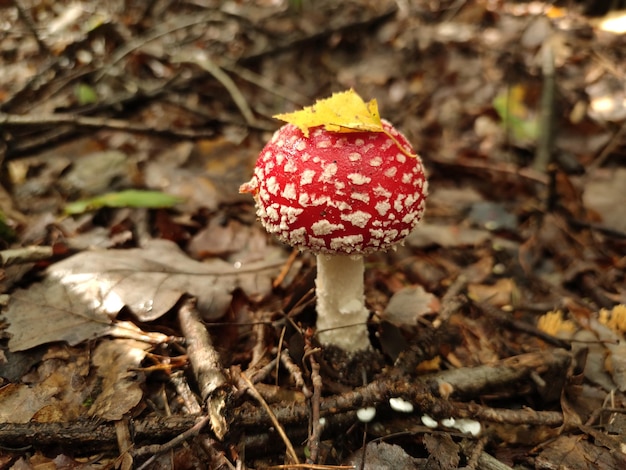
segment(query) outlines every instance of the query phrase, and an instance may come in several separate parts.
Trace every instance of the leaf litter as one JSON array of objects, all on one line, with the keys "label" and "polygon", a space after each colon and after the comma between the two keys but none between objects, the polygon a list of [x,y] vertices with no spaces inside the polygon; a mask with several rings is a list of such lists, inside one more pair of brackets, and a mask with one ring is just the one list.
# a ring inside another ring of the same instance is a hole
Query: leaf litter
[{"label": "leaf litter", "polygon": [[[573,3],[564,9],[539,2],[507,2],[496,9],[488,2],[341,2],[258,2],[225,2],[215,9],[191,3],[117,10],[83,1],[64,9],[46,5],[18,14],[18,2],[5,9],[0,99],[5,143],[2,150],[10,181],[0,203],[14,264],[4,268],[0,405],[0,460],[12,467],[80,465],[80,459],[124,466],[263,468],[286,462],[276,429],[282,428],[301,460],[313,464],[405,465],[417,468],[545,468],[561,464],[576,470],[592,460],[604,468],[622,468],[624,390],[623,307],[626,303],[623,217],[620,213],[624,144],[622,36],[604,31]],[[314,264],[307,254],[290,253],[259,231],[251,204],[237,196],[238,184],[248,179],[257,152],[279,124],[269,118],[334,93],[350,101],[329,119],[338,131],[377,125],[380,113],[402,129],[426,161],[433,189],[425,221],[398,251],[368,257],[366,291],[373,344],[384,353],[384,368],[369,374],[317,351],[314,336]],[[544,174],[531,168],[542,130],[542,48],[552,47],[558,93],[554,100],[556,165]],[[182,204],[155,209],[149,200],[128,204],[106,204],[107,193],[157,191],[185,199]],[[91,211],[63,218],[63,207],[83,198],[96,198]],[[270,421],[239,374],[245,374],[277,419]],[[29,258],[25,245],[49,246],[51,259]],[[389,407],[389,396],[411,406],[415,412],[401,415]],[[478,439],[445,424],[464,423],[484,431]],[[377,411],[366,426],[353,413],[362,405]],[[196,428],[207,421],[184,410],[202,410],[213,427]],[[191,305],[192,315],[182,318],[181,305]],[[97,417],[98,433],[88,430]],[[346,379],[354,369],[359,380]]]}]

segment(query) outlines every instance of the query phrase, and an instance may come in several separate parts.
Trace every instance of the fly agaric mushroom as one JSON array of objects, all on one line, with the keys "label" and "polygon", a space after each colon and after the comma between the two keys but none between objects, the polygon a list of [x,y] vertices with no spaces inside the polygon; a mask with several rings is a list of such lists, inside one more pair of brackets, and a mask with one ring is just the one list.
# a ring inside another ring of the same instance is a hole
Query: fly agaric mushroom
[{"label": "fly agaric mushroom", "polygon": [[315,253],[317,258],[317,277],[316,281],[318,338],[323,345],[334,345],[349,353],[366,350],[370,345],[367,327],[369,312],[364,303],[364,255],[385,250],[402,241],[419,222],[424,211],[427,183],[421,160],[414,153],[407,139],[383,119],[384,132],[331,132],[322,127],[312,128],[308,137],[295,125],[287,124],[277,130],[258,158],[252,179],[241,186],[240,191],[252,193],[256,202],[257,214],[266,230],[286,244]]}]

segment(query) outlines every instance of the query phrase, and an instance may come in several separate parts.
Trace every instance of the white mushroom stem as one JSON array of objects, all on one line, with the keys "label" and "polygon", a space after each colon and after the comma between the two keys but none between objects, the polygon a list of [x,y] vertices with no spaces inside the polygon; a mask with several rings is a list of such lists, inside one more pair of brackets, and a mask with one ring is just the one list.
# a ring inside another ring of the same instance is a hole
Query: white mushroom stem
[{"label": "white mushroom stem", "polygon": [[316,284],[317,306],[317,324],[318,338],[323,345],[334,345],[348,352],[365,351],[370,345],[367,328],[367,322],[369,313],[364,304],[364,262],[362,256],[335,255],[319,254],[317,258],[317,275]]}]

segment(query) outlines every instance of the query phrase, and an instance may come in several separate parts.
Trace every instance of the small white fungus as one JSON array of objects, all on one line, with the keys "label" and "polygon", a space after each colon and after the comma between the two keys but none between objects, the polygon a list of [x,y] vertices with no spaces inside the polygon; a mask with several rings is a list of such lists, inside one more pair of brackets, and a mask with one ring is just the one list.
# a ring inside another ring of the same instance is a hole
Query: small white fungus
[{"label": "small white fungus", "polygon": [[389,403],[392,410],[399,412],[406,413],[410,413],[414,411],[414,405],[400,397],[394,397],[389,399]]}]

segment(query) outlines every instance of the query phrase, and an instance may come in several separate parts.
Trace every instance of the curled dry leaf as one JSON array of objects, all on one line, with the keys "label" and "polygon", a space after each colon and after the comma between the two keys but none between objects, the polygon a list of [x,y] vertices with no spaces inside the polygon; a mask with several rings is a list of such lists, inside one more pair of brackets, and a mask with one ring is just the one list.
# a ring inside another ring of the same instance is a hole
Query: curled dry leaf
[{"label": "curled dry leaf", "polygon": [[146,354],[148,347],[145,343],[133,340],[118,339],[110,341],[105,341],[99,344],[93,354],[93,365],[97,367],[97,373],[102,382],[101,391],[89,409],[88,416],[109,420],[119,420],[137,405],[143,397],[142,385],[146,376],[141,372],[137,371]]},{"label": "curled dry leaf", "polygon": [[424,290],[423,286],[407,286],[394,294],[391,298],[384,312],[381,316],[384,319],[397,326],[408,325],[412,326],[417,325],[420,317],[437,312],[440,307],[440,303],[436,296]]},{"label": "curled dry leaf", "polygon": [[[66,341],[72,345],[88,339],[108,335],[136,337],[137,332],[124,327],[121,331],[114,319],[123,307],[128,307],[138,319],[145,322],[155,320],[172,308],[184,293],[198,297],[198,307],[205,319],[219,318],[230,303],[232,290],[240,288],[249,294],[265,294],[271,290],[271,279],[278,271],[284,260],[265,260],[238,268],[224,261],[216,259],[201,263],[188,258],[174,243],[164,240],[154,240],[142,248],[123,250],[97,250],[80,253],[51,266],[44,281],[13,294],[5,316],[10,325],[8,331],[12,336],[8,344],[13,351],[23,350],[52,341]],[[45,323],[46,328],[33,327]]]}]

